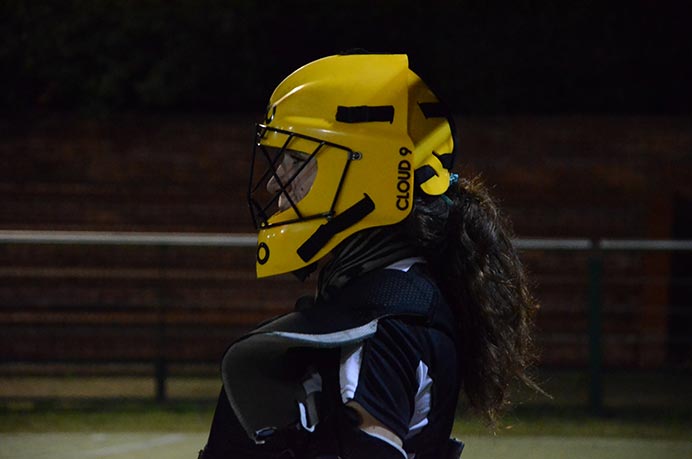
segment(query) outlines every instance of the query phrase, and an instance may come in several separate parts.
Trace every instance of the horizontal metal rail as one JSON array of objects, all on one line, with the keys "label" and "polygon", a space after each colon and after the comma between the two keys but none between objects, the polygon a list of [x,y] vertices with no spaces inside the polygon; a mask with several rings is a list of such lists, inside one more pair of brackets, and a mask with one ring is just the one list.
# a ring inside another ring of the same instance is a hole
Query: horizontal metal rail
[{"label": "horizontal metal rail", "polygon": [[593,249],[594,245],[593,241],[586,239],[515,239],[513,242],[516,248],[524,250],[576,250],[580,251]]},{"label": "horizontal metal rail", "polygon": [[[46,231],[24,230],[0,230],[0,244],[51,244],[168,246],[244,247],[254,247],[258,241],[255,233],[184,233],[162,232],[114,232],[92,231]],[[568,239],[548,238],[519,238],[514,240],[515,247],[524,250],[565,250],[586,251],[596,249],[607,251],[625,251],[630,250],[653,251],[692,251],[692,240],[668,240],[610,239],[595,240],[583,238]]]},{"label": "horizontal metal rail", "polygon": [[0,230],[0,243],[11,244],[62,244],[85,245],[128,245],[151,246],[196,246],[219,247],[254,247],[257,242],[257,235],[249,234],[175,233],[133,232],[66,231],[35,231],[13,230]]},{"label": "horizontal metal rail", "polygon": [[616,250],[620,251],[624,250],[645,251],[692,251],[692,240],[634,240],[604,239],[599,241],[599,248],[603,250]]}]

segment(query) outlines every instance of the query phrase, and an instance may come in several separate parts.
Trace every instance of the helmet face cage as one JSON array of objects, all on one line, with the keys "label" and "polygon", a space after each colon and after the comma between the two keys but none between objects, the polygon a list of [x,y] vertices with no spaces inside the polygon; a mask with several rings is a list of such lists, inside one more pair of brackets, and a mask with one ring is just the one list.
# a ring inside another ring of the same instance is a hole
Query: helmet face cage
[{"label": "helmet face cage", "polygon": [[[262,229],[315,219],[330,219],[334,214],[334,210],[351,160],[358,159],[360,155],[347,147],[315,138],[261,124],[256,125],[248,193],[248,202],[255,227]],[[307,211],[298,204],[306,196],[294,197],[290,190],[302,173],[312,166],[315,174],[319,173],[317,169],[318,156],[338,154],[343,151],[343,168],[339,182],[335,188],[333,198],[325,200],[327,204],[322,209]],[[305,155],[306,159],[288,175],[279,174],[278,170],[285,156],[292,152],[298,152]],[[270,135],[280,139],[280,146],[269,146],[262,142]],[[279,207],[280,199],[285,199],[290,206],[288,210]],[[288,214],[283,218],[278,218],[278,214]],[[299,142],[300,148],[294,147]],[[268,185],[273,179],[273,185]]]}]

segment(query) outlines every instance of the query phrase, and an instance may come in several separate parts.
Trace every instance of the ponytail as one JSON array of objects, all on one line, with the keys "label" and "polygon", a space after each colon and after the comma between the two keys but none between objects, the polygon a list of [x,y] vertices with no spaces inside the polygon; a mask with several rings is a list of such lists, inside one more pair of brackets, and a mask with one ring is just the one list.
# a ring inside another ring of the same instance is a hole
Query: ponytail
[{"label": "ponytail", "polygon": [[511,228],[479,179],[461,179],[448,190],[443,197],[422,196],[416,198],[416,205],[406,225],[422,251],[440,288],[456,314],[460,339],[459,360],[464,392],[471,406],[495,426],[499,416],[509,403],[509,386],[512,380],[517,379],[540,391],[536,384],[526,375],[526,370],[534,361],[534,348],[532,340],[532,319],[539,307],[529,290],[525,272],[513,245]]}]

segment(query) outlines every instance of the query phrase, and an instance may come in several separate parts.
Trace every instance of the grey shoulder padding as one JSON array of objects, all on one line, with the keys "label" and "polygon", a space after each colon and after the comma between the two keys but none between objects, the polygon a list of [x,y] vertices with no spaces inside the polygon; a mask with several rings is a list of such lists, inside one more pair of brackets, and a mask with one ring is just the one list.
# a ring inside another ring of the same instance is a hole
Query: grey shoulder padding
[{"label": "grey shoulder padding", "polygon": [[318,307],[307,311],[290,313],[266,324],[233,344],[226,353],[222,362],[222,375],[225,390],[232,408],[249,437],[260,444],[277,430],[300,423],[301,412],[300,403],[306,404],[306,392],[302,383],[309,370],[310,360],[308,349],[319,349],[336,348],[362,341],[374,335],[377,330],[377,319],[362,323],[346,314]]}]

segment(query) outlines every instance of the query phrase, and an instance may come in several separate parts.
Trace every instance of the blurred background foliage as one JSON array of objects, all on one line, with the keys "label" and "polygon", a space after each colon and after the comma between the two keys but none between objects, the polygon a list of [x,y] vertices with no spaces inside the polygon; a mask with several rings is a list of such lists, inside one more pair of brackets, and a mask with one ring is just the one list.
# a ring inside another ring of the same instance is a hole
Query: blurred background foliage
[{"label": "blurred background foliage", "polygon": [[0,73],[4,89],[0,94],[0,107],[7,113],[41,110],[69,110],[103,113],[129,111],[194,111],[230,113],[261,111],[272,89],[287,73],[315,58],[358,47],[377,52],[407,52],[415,69],[461,114],[562,113],[689,113],[692,102],[690,87],[692,44],[683,7],[671,2],[606,2],[591,0],[560,2],[518,0],[513,2],[357,0],[310,1],[194,0],[82,0],[46,1],[0,0]]}]

